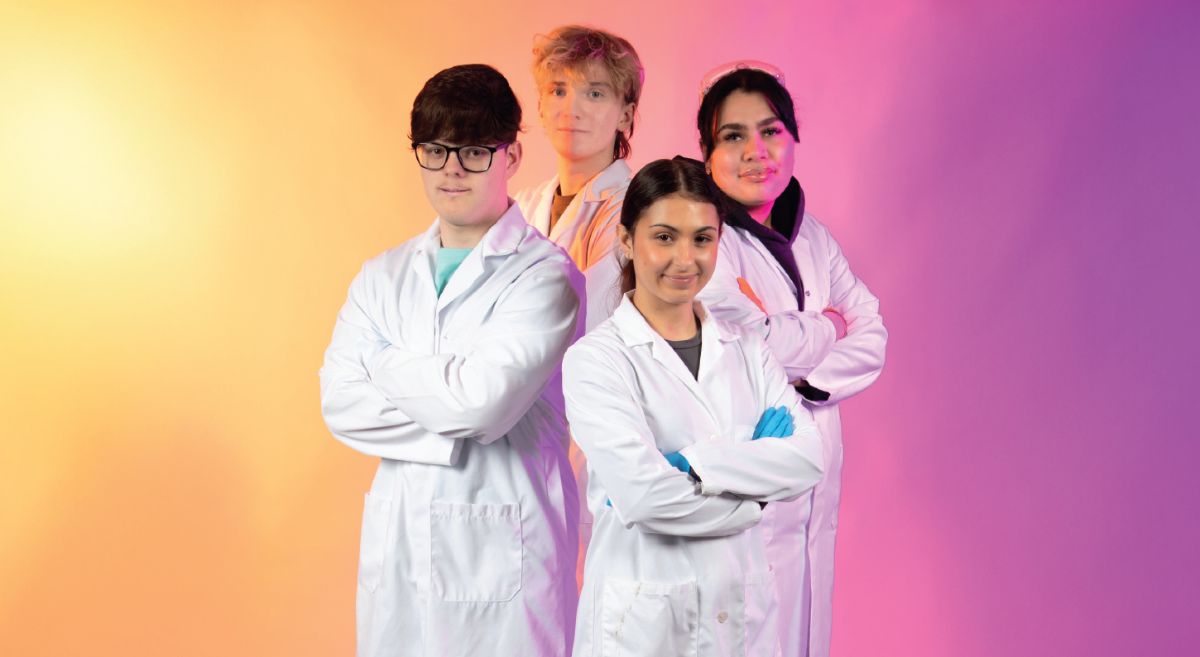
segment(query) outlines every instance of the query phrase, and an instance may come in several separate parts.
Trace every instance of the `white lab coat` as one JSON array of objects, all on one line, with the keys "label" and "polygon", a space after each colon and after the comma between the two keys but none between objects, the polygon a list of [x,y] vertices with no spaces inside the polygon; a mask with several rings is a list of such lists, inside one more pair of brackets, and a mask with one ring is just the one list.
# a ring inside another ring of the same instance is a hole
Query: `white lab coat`
[{"label": "white lab coat", "polygon": [[[570,348],[564,361],[564,389],[572,434],[587,456],[589,474],[588,505],[596,519],[589,547],[575,636],[574,657],[689,655],[697,657],[739,656],[770,657],[779,652],[774,586],[759,522],[763,515],[756,500],[771,501],[767,508],[805,492],[821,478],[821,442],[810,415],[761,340],[715,319],[696,304],[702,323],[702,345],[698,380],[625,296],[612,317]],[[796,428],[791,438],[749,440],[764,409],[782,405],[793,409]],[[662,453],[681,451],[703,483],[697,484],[667,463]]]},{"label": "white lab coat", "polygon": [[[859,393],[876,380],[883,366],[887,334],[880,315],[878,300],[852,272],[837,242],[817,219],[806,213],[792,246],[805,291],[805,311],[799,312],[794,284],[763,244],[749,232],[728,225],[721,237],[714,276],[699,295],[716,316],[761,334],[792,380],[805,379],[813,386],[831,394],[827,402],[804,401],[812,411],[824,443],[825,476],[812,493],[790,503],[768,506],[763,524],[768,536],[768,551],[779,585],[781,627],[785,657],[829,657],[835,545],[843,452],[838,402]],[[847,334],[837,341],[834,324],[820,313],[830,307],[846,320]],[[767,310],[765,314],[739,289],[738,277],[746,279]]]},{"label": "white lab coat", "polygon": [[[565,250],[588,280],[588,288],[586,326],[589,331],[607,318],[619,299],[618,281],[606,278],[608,285],[607,294],[602,294],[592,286],[592,269],[599,262],[616,261],[615,250],[621,210],[632,172],[625,160],[617,159],[585,184],[577,193],[548,234],[553,197],[559,185],[557,175],[543,183],[520,191],[514,197],[528,221],[551,240]],[[607,299],[604,306],[593,306],[593,300]]]},{"label": "white lab coat", "polygon": [[526,224],[514,203],[453,273],[439,299],[433,277],[435,255],[440,243],[437,221],[427,232],[367,262],[350,287],[321,370],[322,411],[333,436],[354,449],[382,459],[365,504],[357,595],[358,657],[521,655],[561,657],[569,652],[577,600],[574,577],[578,500],[567,457],[567,435],[561,387],[560,360],[576,335],[581,279],[568,257]]},{"label": "white lab coat", "polygon": [[[518,192],[514,198],[529,223],[566,251],[586,279],[585,312],[586,330],[590,330],[608,318],[619,297],[619,277],[612,275],[612,267],[616,260],[615,246],[621,210],[632,172],[625,160],[617,159],[585,184],[574,197],[552,229],[548,231],[553,199],[559,185],[557,175],[545,182]],[[577,583],[582,582],[586,549],[591,534],[592,516],[586,508],[581,508],[580,515],[578,562],[576,571]],[[568,453],[581,500],[587,494],[587,475],[585,458],[573,442]]]}]

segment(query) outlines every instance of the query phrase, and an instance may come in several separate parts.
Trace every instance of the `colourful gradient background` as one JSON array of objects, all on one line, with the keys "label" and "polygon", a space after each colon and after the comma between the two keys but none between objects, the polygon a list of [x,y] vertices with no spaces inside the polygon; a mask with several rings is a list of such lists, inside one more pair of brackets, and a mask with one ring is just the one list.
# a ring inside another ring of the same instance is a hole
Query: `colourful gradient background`
[{"label": "colourful gradient background", "polygon": [[1195,405],[1197,260],[1200,162],[1197,12],[1187,3],[654,3],[619,0],[598,11],[542,2],[424,4],[64,2],[0,4],[0,276],[3,445],[0,458],[0,653],[7,655],[348,655],[353,650],[353,599],[361,500],[375,464],[330,439],[319,416],[317,368],[348,282],[363,260],[423,229],[431,219],[405,138],[411,100],[427,76],[448,65],[483,60],[506,72],[526,107],[526,159],[513,189],[549,176],[553,157],[536,121],[528,58],[532,34],[574,20],[613,29],[637,45],[648,71],[633,163],[695,149],[696,82],[714,64],[749,56],[783,66],[803,122],[797,169],[811,203],[882,301],[891,339],[887,369],[872,391],[845,404],[847,459],[839,550],[834,646],[836,656],[1185,655],[1200,645]]}]

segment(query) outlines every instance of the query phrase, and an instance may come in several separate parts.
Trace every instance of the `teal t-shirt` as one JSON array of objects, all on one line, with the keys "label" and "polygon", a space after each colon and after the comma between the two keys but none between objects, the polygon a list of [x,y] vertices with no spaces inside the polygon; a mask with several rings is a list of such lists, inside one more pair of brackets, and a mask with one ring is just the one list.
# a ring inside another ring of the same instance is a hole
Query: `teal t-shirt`
[{"label": "teal t-shirt", "polygon": [[435,282],[438,295],[440,295],[449,279],[473,249],[469,248],[444,248],[439,249],[436,255],[436,261]]}]

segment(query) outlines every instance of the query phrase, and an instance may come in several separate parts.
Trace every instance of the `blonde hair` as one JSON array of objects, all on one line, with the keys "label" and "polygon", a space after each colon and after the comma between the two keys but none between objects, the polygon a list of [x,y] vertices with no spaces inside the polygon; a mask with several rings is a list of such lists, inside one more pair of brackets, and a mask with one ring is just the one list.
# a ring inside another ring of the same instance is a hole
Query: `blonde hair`
[{"label": "blonde hair", "polygon": [[[640,59],[632,46],[627,40],[602,30],[578,25],[565,25],[552,30],[549,34],[536,36],[533,49],[533,75],[538,84],[553,72],[568,69],[578,70],[592,63],[599,64],[610,74],[617,92],[622,96],[624,104],[632,104],[635,113],[640,97],[644,80],[644,71]],[[632,117],[627,134],[618,130],[614,147],[614,159],[627,159],[632,151],[629,139],[635,130]]]}]

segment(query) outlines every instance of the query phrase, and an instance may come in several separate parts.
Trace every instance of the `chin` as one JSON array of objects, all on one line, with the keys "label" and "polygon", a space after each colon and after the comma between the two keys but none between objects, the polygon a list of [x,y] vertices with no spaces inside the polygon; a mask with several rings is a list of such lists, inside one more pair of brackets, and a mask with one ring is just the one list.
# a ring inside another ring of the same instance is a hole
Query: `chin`
[{"label": "chin", "polygon": [[590,148],[582,144],[574,144],[567,148],[563,151],[569,153],[569,158],[576,161],[589,160],[600,154],[602,149]]},{"label": "chin", "polygon": [[695,297],[695,291],[683,292],[677,290],[673,290],[668,293],[659,295],[664,302],[670,305],[691,305]]}]

